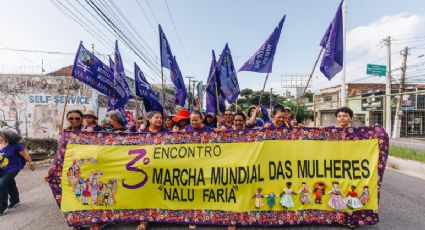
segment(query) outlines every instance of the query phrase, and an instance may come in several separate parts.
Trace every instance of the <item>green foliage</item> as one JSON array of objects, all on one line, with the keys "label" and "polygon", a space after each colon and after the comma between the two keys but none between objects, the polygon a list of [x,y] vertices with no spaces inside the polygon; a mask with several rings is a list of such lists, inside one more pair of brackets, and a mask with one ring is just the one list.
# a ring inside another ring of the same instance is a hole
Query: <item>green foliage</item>
[{"label": "green foliage", "polygon": [[390,146],[389,151],[389,155],[400,158],[404,159],[417,161],[425,163],[425,151],[418,151],[413,149],[405,148],[400,147]]},{"label": "green foliage", "polygon": [[[275,104],[280,104],[286,107],[290,107],[292,111],[291,118],[295,115],[297,104],[296,100],[286,98],[278,94],[272,94],[269,92],[264,92],[262,96],[261,104],[266,107],[270,109],[270,97],[272,100],[272,109]],[[240,91],[243,98],[238,98],[238,105],[240,105],[244,111],[251,105],[258,105],[260,97],[261,91],[254,91],[250,89],[244,89]],[[311,111],[307,111],[306,106],[300,105],[297,116],[297,121],[301,122],[307,119],[312,119],[313,115]]]}]

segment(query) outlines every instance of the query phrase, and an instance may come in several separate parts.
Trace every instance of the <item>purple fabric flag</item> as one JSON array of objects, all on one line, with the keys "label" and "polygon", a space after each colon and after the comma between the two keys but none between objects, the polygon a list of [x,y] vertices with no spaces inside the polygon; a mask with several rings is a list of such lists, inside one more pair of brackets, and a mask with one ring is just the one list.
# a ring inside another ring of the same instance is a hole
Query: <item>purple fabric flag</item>
[{"label": "purple fabric flag", "polygon": [[227,43],[223,51],[217,64],[218,75],[217,75],[220,88],[219,88],[222,94],[228,102],[230,104],[236,101],[237,98],[240,93],[240,91],[236,73],[233,62],[230,50]]},{"label": "purple fabric flag", "polygon": [[126,116],[124,108],[125,105],[129,100],[131,96],[131,92],[127,82],[123,65],[121,55],[119,51],[118,45],[118,41],[116,39],[115,48],[115,52],[114,56],[115,58],[115,62],[112,61],[110,57],[109,58],[110,63],[114,78],[114,93],[112,97],[109,97],[108,104],[108,109],[113,110],[117,109],[121,111],[125,121],[127,124]]},{"label": "purple fabric flag", "polygon": [[[219,110],[220,112],[224,112],[225,108],[224,99],[220,92],[219,87],[217,80],[217,78],[218,72],[216,68],[217,65],[216,58],[214,50],[212,52],[212,60],[208,77],[206,89],[206,112],[209,113],[213,113],[218,114],[217,109],[217,98],[218,96]],[[217,85],[217,89],[218,95],[216,95],[216,83]]]},{"label": "purple fabric flag", "polygon": [[184,107],[187,95],[187,91],[184,82],[183,77],[178,65],[175,56],[170,64],[171,68],[171,79],[175,86],[175,93],[174,91],[175,102],[179,105],[183,107]]},{"label": "purple fabric flag", "polygon": [[158,25],[159,29],[160,46],[161,62],[161,66],[165,68],[167,68],[171,70],[172,67],[171,67],[173,60],[174,57],[172,53],[167,39],[162,29],[161,25]]},{"label": "purple fabric flag", "polygon": [[270,122],[270,118],[268,114],[267,109],[262,105],[261,104],[260,108],[264,123],[265,122]]},{"label": "purple fabric flag", "polygon": [[268,73],[272,72],[272,68],[274,57],[284,21],[285,21],[286,16],[285,14],[273,32],[260,48],[238,71],[247,71],[263,73]]},{"label": "purple fabric flag", "polygon": [[332,22],[329,26],[325,34],[320,43],[320,46],[324,47],[324,52],[321,63],[320,67],[320,71],[330,80],[339,72],[343,69],[343,57],[344,53],[343,46],[343,29],[342,6],[342,1],[339,6],[335,16]]},{"label": "purple fabric flag", "polygon": [[114,85],[113,74],[109,66],[105,64],[83,46],[81,41],[75,59],[72,71],[72,76],[76,79],[88,85],[109,97],[113,96],[114,92]]},{"label": "purple fabric flag", "polygon": [[146,112],[157,111],[161,112],[162,114],[163,108],[156,93],[151,87],[149,83],[145,77],[143,73],[139,67],[136,63],[134,63],[135,69],[136,94],[139,97],[143,100],[143,102]]}]

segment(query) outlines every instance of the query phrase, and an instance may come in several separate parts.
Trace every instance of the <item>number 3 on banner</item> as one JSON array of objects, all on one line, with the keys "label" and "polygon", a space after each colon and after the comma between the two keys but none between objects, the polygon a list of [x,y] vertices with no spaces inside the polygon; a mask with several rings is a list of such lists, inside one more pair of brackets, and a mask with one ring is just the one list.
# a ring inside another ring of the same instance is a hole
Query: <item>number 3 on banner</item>
[{"label": "number 3 on banner", "polygon": [[[147,173],[143,170],[133,166],[135,164],[146,155],[146,150],[144,149],[135,149],[129,151],[128,154],[129,155],[137,154],[137,156],[125,166],[128,171],[137,172],[141,172],[139,173],[143,174],[143,180],[139,183],[132,185],[126,184],[124,181],[125,179],[122,180],[122,186],[128,189],[136,189],[141,187],[148,181],[148,177]],[[145,158],[143,161],[144,166],[145,165],[149,164],[149,158]]]}]

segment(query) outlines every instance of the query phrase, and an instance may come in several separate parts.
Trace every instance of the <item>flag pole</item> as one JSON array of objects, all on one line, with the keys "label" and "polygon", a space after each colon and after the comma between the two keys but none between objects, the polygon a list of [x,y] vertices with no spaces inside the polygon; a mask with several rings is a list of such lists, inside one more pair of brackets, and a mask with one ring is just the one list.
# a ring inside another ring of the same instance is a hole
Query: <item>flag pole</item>
[{"label": "flag pole", "polygon": [[260,94],[259,103],[259,105],[261,105],[262,97],[265,89],[266,83],[268,79],[269,73],[267,73],[264,83],[262,90]]},{"label": "flag pole", "polygon": [[341,81],[341,107],[343,107],[347,106],[347,101],[346,82],[346,17],[346,0],[343,0],[342,6],[343,14],[342,12],[343,22],[343,75]]},{"label": "flag pole", "polygon": [[164,81],[163,72],[163,68],[161,65],[161,70],[162,86],[162,91],[163,95],[162,99],[163,107],[163,116],[165,119],[166,113],[165,97],[165,90]]},{"label": "flag pole", "polygon": [[136,113],[135,124],[137,128],[138,130],[139,128],[139,123],[138,121],[140,109],[138,98],[138,96],[135,96],[136,108]]},{"label": "flag pole", "polygon": [[323,48],[321,48],[318,56],[315,62],[312,70],[309,77],[307,82],[303,90],[302,94],[297,100],[297,104],[296,111],[294,115],[294,119],[296,119],[299,110],[300,102],[304,97],[305,94],[309,84],[311,80],[316,67],[321,55],[323,51]]},{"label": "flag pole", "polygon": [[64,131],[63,130],[64,121],[65,117],[65,113],[68,101],[68,99],[70,91],[70,85],[73,78],[69,76],[67,80],[66,78],[67,94],[65,100],[63,111],[61,126],[60,132]]},{"label": "flag pole", "polygon": [[216,116],[220,115],[219,114],[219,104],[218,93],[218,89],[216,81],[214,84],[215,84],[215,89],[216,103]]}]

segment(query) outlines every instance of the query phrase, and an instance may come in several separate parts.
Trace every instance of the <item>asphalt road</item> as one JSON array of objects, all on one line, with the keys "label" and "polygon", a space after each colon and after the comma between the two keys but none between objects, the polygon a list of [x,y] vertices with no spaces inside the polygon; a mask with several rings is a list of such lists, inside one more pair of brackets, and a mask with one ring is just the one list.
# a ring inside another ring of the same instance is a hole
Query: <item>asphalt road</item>
[{"label": "asphalt road", "polygon": [[[27,229],[40,229],[47,230],[70,229],[66,224],[60,211],[55,203],[48,185],[41,180],[47,170],[47,166],[39,166],[33,173],[28,170],[22,171],[17,178],[18,187],[20,191],[21,205],[15,209],[0,217],[0,230]],[[357,229],[401,229],[405,230],[414,229],[425,229],[425,181],[388,170],[385,173],[384,178],[380,208],[380,223],[373,226],[365,226]],[[335,226],[302,226],[298,227],[286,227],[283,229],[348,229],[343,227]],[[149,229],[187,229],[187,226],[181,225],[166,225],[152,224]],[[135,229],[135,224],[119,224],[109,226],[104,229]],[[198,229],[226,229],[225,227],[219,226],[199,226]],[[240,229],[262,229],[264,228],[241,227]]]}]

